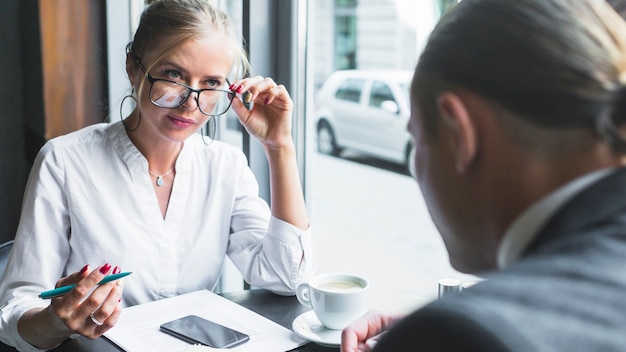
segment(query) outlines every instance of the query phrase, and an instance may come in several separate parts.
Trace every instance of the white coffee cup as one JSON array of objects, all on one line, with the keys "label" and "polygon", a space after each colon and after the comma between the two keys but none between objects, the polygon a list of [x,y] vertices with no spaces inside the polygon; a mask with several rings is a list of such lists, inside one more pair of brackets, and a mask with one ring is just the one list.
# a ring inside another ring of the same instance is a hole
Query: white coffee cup
[{"label": "white coffee cup", "polygon": [[316,315],[320,321],[326,328],[334,330],[341,330],[364,314],[369,309],[368,294],[368,290],[369,284],[367,280],[356,275],[340,273],[328,273],[318,275],[314,277],[307,283],[300,284],[297,288],[296,293],[297,298],[301,304],[308,307],[312,307]]}]

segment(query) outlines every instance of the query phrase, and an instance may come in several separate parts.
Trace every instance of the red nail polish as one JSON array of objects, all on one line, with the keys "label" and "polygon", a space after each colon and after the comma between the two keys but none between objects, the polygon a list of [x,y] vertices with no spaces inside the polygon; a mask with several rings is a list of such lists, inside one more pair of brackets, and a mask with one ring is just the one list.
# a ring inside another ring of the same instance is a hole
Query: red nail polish
[{"label": "red nail polish", "polygon": [[89,264],[85,265],[80,271],[80,273],[84,273],[88,270],[89,266]]},{"label": "red nail polish", "polygon": [[108,263],[106,263],[100,270],[101,274],[106,274],[110,271],[111,267],[112,266]]},{"label": "red nail polish", "polygon": [[235,84],[234,83],[229,86],[229,90],[234,91]]},{"label": "red nail polish", "polygon": [[241,92],[243,88],[241,85],[238,85],[235,90],[237,93],[241,93]]},{"label": "red nail polish", "polygon": [[114,267],[112,274],[117,274],[121,272],[121,270],[119,266],[115,266],[117,267]]}]

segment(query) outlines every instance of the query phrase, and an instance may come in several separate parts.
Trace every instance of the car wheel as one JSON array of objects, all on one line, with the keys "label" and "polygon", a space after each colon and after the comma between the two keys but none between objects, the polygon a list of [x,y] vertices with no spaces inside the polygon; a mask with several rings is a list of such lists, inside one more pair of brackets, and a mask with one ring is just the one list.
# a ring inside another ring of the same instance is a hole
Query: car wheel
[{"label": "car wheel", "polygon": [[337,156],[339,153],[339,148],[337,145],[334,133],[331,127],[326,123],[321,123],[317,130],[317,146],[318,152],[323,154]]}]

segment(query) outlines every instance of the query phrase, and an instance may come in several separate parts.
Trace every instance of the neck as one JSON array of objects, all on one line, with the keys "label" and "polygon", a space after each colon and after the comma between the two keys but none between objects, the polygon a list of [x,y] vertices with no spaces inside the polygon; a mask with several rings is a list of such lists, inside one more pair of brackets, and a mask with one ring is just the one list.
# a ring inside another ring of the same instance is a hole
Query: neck
[{"label": "neck", "polygon": [[149,167],[149,171],[157,175],[165,175],[171,172],[174,168],[177,159],[179,154],[182,149],[182,144],[175,149],[171,150],[155,149],[148,152],[142,152],[142,153],[148,162]]},{"label": "neck", "polygon": [[[177,142],[156,137],[152,134],[148,133],[146,125],[140,125],[138,130],[127,133],[130,140],[145,158],[148,162],[150,171],[158,175],[162,175],[173,169],[177,159],[183,147],[184,142]],[[132,116],[127,119],[132,119]]]},{"label": "neck", "polygon": [[[492,214],[492,219],[499,219],[492,223],[493,227],[489,229],[499,244],[503,234],[510,225],[523,211],[561,186],[579,177],[601,169],[618,166],[621,164],[620,158],[611,152],[605,144],[598,144],[593,148],[573,153],[562,153],[544,158],[533,157],[509,157],[507,165],[499,165],[498,170],[492,169],[493,177],[489,182],[493,186],[489,188],[485,185],[485,189],[489,189],[482,194],[493,201],[489,203],[491,207],[485,209],[485,213]],[[502,193],[501,189],[508,189]]]}]

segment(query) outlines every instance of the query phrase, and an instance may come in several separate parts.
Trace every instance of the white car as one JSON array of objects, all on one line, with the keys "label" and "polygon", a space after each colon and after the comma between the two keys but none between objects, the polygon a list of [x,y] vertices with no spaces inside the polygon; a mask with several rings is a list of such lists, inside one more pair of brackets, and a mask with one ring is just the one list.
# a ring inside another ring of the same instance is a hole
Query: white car
[{"label": "white car", "polygon": [[324,83],[317,94],[315,108],[315,125],[317,133],[317,148],[320,153],[338,156],[342,150],[349,148],[368,155],[404,165],[409,173],[413,175],[413,160],[414,144],[407,130],[407,125],[410,114],[409,90],[413,71],[391,70],[382,71],[354,70],[344,70],[332,73]]}]

